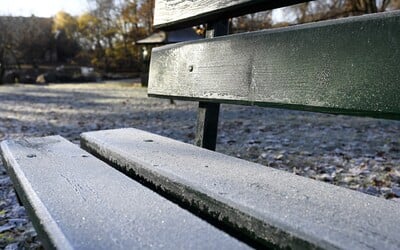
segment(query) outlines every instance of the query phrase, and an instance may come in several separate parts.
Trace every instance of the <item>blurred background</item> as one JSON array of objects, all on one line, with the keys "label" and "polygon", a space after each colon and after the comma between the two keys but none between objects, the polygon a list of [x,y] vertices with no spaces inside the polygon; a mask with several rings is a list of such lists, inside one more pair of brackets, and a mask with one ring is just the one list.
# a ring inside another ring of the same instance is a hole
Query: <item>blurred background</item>
[{"label": "blurred background", "polygon": [[[203,36],[204,26],[196,27],[178,39],[168,38],[169,34],[153,30],[152,25],[153,18],[154,0],[89,0],[51,1],[47,0],[31,1],[14,0],[12,4],[7,0],[0,0],[0,83],[32,83],[97,81],[104,78],[131,78],[147,72],[151,47],[159,45]],[[400,8],[400,0],[319,0],[279,9],[242,16],[231,20],[231,32],[234,33],[294,25],[296,24],[392,10]]]}]

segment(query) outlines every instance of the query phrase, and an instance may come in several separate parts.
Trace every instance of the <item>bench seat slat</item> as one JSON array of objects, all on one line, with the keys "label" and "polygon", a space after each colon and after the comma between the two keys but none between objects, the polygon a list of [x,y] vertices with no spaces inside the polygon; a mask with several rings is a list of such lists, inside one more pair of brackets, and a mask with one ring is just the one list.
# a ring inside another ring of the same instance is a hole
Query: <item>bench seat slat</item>
[{"label": "bench seat slat", "polygon": [[155,7],[154,24],[155,28],[174,29],[185,26],[186,27],[217,20],[251,13],[259,11],[277,8],[308,1],[310,0],[234,0],[236,1],[228,0],[207,0],[185,1],[157,0],[155,3]]},{"label": "bench seat slat", "polygon": [[247,248],[244,244],[222,232],[126,176],[59,136],[3,142],[1,148],[5,163],[15,186],[33,220],[34,225],[47,248],[68,249],[138,249],[159,248],[174,249],[179,248],[194,249],[203,249],[219,247],[240,249]]},{"label": "bench seat slat", "polygon": [[400,249],[400,204],[358,192],[292,174],[214,152],[136,129],[118,129],[83,133],[81,139],[82,146],[129,175],[137,175],[156,186],[160,186],[168,193],[172,193],[179,199],[228,224],[232,227],[247,231],[259,240],[276,244],[283,247],[290,246],[295,248],[316,246],[329,249]]},{"label": "bench seat slat", "polygon": [[148,92],[150,96],[190,100],[278,107],[324,112],[351,114],[396,119],[400,119],[400,63],[400,28],[400,11],[389,12],[323,22],[235,35],[165,46],[153,49],[151,61]]}]

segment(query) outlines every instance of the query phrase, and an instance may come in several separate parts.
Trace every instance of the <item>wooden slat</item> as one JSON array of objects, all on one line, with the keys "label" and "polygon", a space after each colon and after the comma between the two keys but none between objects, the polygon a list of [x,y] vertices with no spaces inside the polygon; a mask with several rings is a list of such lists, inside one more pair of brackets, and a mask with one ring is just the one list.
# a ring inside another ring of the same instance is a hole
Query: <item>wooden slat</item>
[{"label": "wooden slat", "polygon": [[210,22],[236,16],[252,13],[259,11],[277,8],[286,6],[302,2],[306,2],[310,0],[234,0],[205,0],[187,1],[165,0],[156,0],[155,7],[154,24],[155,28],[172,29],[183,27],[193,26],[198,24]]},{"label": "wooden slat", "polygon": [[150,72],[149,96],[172,97],[176,99],[203,100],[219,102],[290,108],[326,112],[351,114],[400,119],[400,28],[400,11],[391,12],[297,26],[286,28],[234,35],[195,42],[189,42],[153,49]]},{"label": "wooden slat", "polygon": [[325,249],[400,249],[400,204],[347,189],[302,177],[293,174],[252,163],[132,128],[84,133],[81,138],[81,145],[131,176],[140,177],[144,181],[175,197],[186,205],[191,206],[239,231],[264,243],[272,242],[278,246],[296,249],[310,249],[316,246]]},{"label": "wooden slat", "polygon": [[1,149],[4,161],[14,185],[30,215],[41,239],[47,249],[167,249],[212,249],[216,247],[228,249],[234,248],[239,249],[246,248],[246,246],[145,187],[122,174],[63,138],[58,136],[2,142]]}]

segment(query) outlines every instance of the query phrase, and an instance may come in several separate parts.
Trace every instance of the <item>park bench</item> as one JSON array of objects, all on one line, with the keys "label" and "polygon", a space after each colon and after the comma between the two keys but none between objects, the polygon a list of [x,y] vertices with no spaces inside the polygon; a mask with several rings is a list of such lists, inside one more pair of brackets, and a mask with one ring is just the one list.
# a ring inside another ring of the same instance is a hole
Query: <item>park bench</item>
[{"label": "park bench", "polygon": [[235,1],[172,1],[160,0],[156,2],[154,23],[158,29],[174,29],[207,23],[206,39],[155,48],[152,53],[148,94],[153,97],[199,101],[198,120],[195,146],[132,128],[87,132],[81,135],[81,149],[59,136],[5,141],[1,144],[2,157],[17,191],[46,247],[63,249],[156,248],[225,248],[229,249],[255,247],[350,249],[400,249],[400,204],[398,203],[270,168],[215,152],[219,107],[220,103],[252,105],[400,120],[400,48],[400,12],[383,13],[256,32],[224,36],[228,33],[228,18],[235,16],[301,2],[296,0],[266,1],[239,0]]}]

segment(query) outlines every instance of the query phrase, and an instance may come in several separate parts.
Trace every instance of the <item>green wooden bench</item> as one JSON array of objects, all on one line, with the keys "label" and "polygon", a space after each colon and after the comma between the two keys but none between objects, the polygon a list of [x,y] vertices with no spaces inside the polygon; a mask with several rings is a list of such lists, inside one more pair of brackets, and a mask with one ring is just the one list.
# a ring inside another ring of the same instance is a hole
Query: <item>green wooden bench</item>
[{"label": "green wooden bench", "polygon": [[395,119],[400,119],[400,63],[400,12],[384,13],[257,32],[225,36],[228,32],[227,18],[253,12],[301,2],[293,0],[269,1],[242,0],[232,1],[174,1],[158,0],[155,9],[155,26],[162,29],[172,29],[207,23],[207,39],[159,47],[152,51],[148,96],[199,101],[197,133],[194,146],[133,128],[88,132],[81,135],[81,149],[58,136],[1,142],[2,156],[17,191],[45,245],[49,248],[103,249],[116,248],[240,248],[257,247],[352,249],[400,249],[400,204],[361,193],[263,166],[214,152],[217,133],[219,107],[221,103],[250,105]]}]

